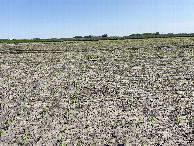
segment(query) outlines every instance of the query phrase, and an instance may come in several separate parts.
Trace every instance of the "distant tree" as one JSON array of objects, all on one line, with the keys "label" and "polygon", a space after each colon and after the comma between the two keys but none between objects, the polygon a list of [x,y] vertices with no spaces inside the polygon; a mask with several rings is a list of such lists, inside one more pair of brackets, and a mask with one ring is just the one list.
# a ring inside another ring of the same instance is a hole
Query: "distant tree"
[{"label": "distant tree", "polygon": [[144,33],[141,35],[152,35],[152,33]]},{"label": "distant tree", "polygon": [[129,35],[132,36],[141,36],[141,34],[131,34],[133,35]]},{"label": "distant tree", "polygon": [[73,38],[84,38],[81,36],[76,36]]},{"label": "distant tree", "polygon": [[109,35],[106,34],[102,35],[102,37],[109,37],[107,36]]},{"label": "distant tree", "polygon": [[88,36],[84,36],[84,38],[92,38],[92,36],[90,35]]},{"label": "distant tree", "polygon": [[156,32],[156,35],[159,35],[159,32]]}]

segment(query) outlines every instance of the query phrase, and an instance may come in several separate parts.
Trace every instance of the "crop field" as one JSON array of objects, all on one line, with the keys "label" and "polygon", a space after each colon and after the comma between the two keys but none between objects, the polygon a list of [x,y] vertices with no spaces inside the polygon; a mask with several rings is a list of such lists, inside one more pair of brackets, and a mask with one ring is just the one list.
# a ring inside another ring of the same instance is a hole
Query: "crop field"
[{"label": "crop field", "polygon": [[14,146],[23,145],[30,146],[35,145],[39,146],[43,145],[48,146],[67,146],[80,145],[87,146],[91,145],[108,146],[144,146],[177,145],[190,146],[194,144],[193,139],[194,130],[193,129],[194,117],[193,113],[194,91],[194,38],[190,37],[184,38],[163,38],[141,39],[86,41],[47,42],[29,43],[18,43],[12,44],[4,43],[0,44],[0,146]]}]

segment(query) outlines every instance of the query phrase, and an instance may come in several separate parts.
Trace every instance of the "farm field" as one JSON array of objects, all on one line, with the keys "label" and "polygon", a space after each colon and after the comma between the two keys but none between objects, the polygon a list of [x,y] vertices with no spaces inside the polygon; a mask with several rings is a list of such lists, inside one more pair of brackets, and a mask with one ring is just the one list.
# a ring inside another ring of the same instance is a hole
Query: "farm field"
[{"label": "farm field", "polygon": [[47,145],[60,146],[65,145],[69,146],[74,145],[90,145],[115,146],[123,143],[126,146],[153,145],[157,146],[162,145],[179,145],[190,146],[194,144],[193,139],[193,127],[194,117],[193,113],[194,91],[194,38],[190,37],[180,38],[164,38],[113,40],[87,41],[79,41],[32,43],[26,43],[10,44],[4,43],[0,44],[0,145],[5,146],[26,145],[30,146],[35,145]]}]

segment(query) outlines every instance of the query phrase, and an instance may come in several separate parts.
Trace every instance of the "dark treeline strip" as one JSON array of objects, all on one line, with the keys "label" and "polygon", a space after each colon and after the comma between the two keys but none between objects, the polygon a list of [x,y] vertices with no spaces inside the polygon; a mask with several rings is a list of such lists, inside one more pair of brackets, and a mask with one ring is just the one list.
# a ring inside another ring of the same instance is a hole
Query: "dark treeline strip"
[{"label": "dark treeline strip", "polygon": [[91,41],[108,40],[116,40],[133,39],[140,39],[157,38],[164,38],[181,37],[194,37],[194,35],[186,34],[178,34],[164,35],[166,34],[162,35],[163,34],[159,35],[147,35],[135,36],[131,36],[115,37],[107,37],[91,38],[68,38],[52,39],[35,39],[29,40],[31,39],[17,40],[0,40],[0,43],[23,43],[40,42],[55,42],[72,41]]},{"label": "dark treeline strip", "polygon": [[0,43],[24,43],[37,42],[61,42],[64,40],[58,39],[31,39],[33,40],[27,39],[23,39],[25,40],[0,40]]}]

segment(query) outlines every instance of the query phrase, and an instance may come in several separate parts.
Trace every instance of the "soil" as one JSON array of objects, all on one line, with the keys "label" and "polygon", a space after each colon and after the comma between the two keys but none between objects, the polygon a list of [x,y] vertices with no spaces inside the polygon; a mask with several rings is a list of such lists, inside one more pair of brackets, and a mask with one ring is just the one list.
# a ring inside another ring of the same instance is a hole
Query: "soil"
[{"label": "soil", "polygon": [[53,145],[51,146],[65,145],[69,146],[74,145],[108,145],[112,146],[119,145],[131,146],[142,145],[162,145],[166,146],[173,145],[177,145],[190,146],[194,145],[193,138],[193,123],[194,119],[193,115],[194,81],[194,38],[167,38],[105,41],[83,42],[38,43],[0,44],[0,112],[0,145],[5,146],[30,145]]}]

